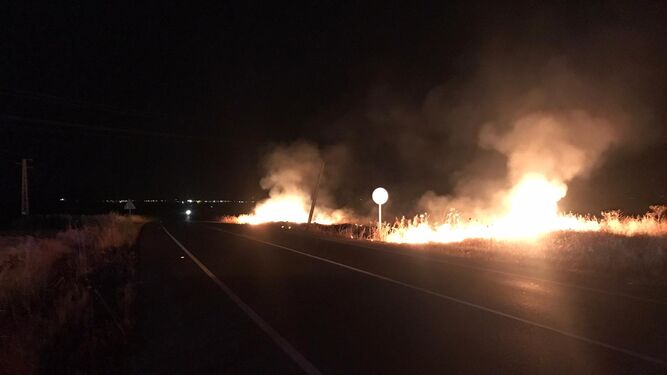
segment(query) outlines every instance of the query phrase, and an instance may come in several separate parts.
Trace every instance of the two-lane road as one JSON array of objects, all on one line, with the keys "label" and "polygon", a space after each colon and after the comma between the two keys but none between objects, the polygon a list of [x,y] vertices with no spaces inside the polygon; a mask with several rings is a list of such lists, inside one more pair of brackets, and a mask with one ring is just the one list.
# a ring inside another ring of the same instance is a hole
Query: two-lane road
[{"label": "two-lane road", "polygon": [[142,282],[140,290],[143,306],[138,327],[141,340],[137,351],[136,372],[145,372],[290,373],[357,374],[418,373],[667,373],[667,303],[653,292],[628,294],[552,275],[539,275],[489,263],[424,255],[391,246],[323,238],[306,233],[271,228],[198,223],[175,223],[147,226],[140,241]]}]

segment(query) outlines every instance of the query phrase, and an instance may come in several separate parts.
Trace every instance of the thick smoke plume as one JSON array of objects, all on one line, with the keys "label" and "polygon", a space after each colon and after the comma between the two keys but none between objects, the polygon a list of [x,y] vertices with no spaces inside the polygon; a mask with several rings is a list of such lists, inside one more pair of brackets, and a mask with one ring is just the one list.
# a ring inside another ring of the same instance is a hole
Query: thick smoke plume
[{"label": "thick smoke plume", "polygon": [[269,197],[256,205],[253,215],[242,217],[241,221],[282,221],[303,222],[307,221],[314,189],[317,185],[317,203],[314,215],[314,221],[321,223],[332,223],[351,220],[350,212],[344,209],[337,209],[329,190],[337,185],[337,165],[345,156],[344,150],[336,147],[330,148],[322,152],[313,144],[303,141],[299,141],[288,145],[280,145],[273,148],[265,157],[262,164],[265,174],[259,185],[268,192]]},{"label": "thick smoke plume", "polygon": [[[429,90],[420,101],[415,101],[385,85],[375,89],[369,97],[368,109],[359,114],[346,117],[339,122],[340,129],[354,128],[355,132],[344,140],[357,163],[350,167],[348,182],[368,181],[367,191],[375,185],[384,185],[391,193],[387,215],[406,216],[427,212],[440,217],[455,209],[468,218],[498,213],[509,190],[526,174],[540,175],[549,181],[567,187],[571,182],[584,180],[607,160],[608,156],[623,151],[639,149],[656,138],[658,127],[644,104],[635,98],[641,91],[629,92],[619,76],[638,87],[642,86],[624,70],[612,76],[594,76],[593,65],[574,64],[566,56],[507,56],[494,50],[481,55],[477,70],[463,78],[452,79]],[[595,58],[612,54],[598,51]]]},{"label": "thick smoke plume", "polygon": [[[465,219],[501,215],[513,187],[528,175],[539,177],[559,188],[558,196],[563,196],[577,186],[588,185],[586,179],[597,174],[608,161],[664,141],[663,122],[655,109],[664,106],[664,63],[665,51],[646,48],[653,42],[638,31],[619,30],[614,25],[577,36],[576,43],[564,44],[536,43],[529,34],[500,34],[483,38],[479,45],[453,59],[458,62],[443,70],[445,74],[425,83],[417,89],[412,86],[405,87],[390,80],[377,82],[368,93],[366,101],[340,115],[323,127],[321,123],[313,124],[318,133],[302,135],[329,144],[340,144],[346,150],[344,168],[326,168],[321,201],[326,213],[336,207],[333,197],[363,217],[374,218],[376,208],[369,198],[374,187],[383,186],[389,191],[389,200],[383,210],[388,219],[427,212],[438,221],[456,209]],[[264,164],[267,173],[261,184],[273,198],[293,192],[308,198],[323,155],[313,145],[278,148]],[[583,190],[581,201],[567,202],[574,211],[577,205],[604,209],[617,208],[612,201],[602,206],[586,203],[597,196],[630,196],[621,182],[623,167],[598,180],[596,189]],[[328,173],[339,173],[335,181]]]},{"label": "thick smoke plume", "polygon": [[486,179],[473,175],[460,181],[454,196],[439,196],[431,192],[422,196],[419,202],[422,209],[435,214],[456,210],[472,217],[493,216],[501,213],[508,190],[527,176],[542,178],[562,190],[561,198],[565,196],[568,182],[577,177],[584,176],[600,163],[606,151],[616,143],[621,141],[619,127],[603,118],[596,118],[581,110],[571,110],[558,113],[548,112],[536,112],[527,114],[507,124],[487,123],[479,129],[479,149],[496,151],[505,158],[504,177],[500,179]]},{"label": "thick smoke plume", "polygon": [[566,182],[587,172],[596,165],[602,155],[614,142],[619,141],[619,135],[614,127],[605,119],[593,117],[580,109],[559,114],[535,113],[527,115],[512,123],[508,129],[503,129],[494,124],[486,124],[480,131],[480,146],[498,151],[507,157],[508,178],[514,183],[527,174],[542,174],[548,178]]},{"label": "thick smoke plume", "polygon": [[[263,168],[267,174],[260,180],[260,186],[269,192],[269,196],[273,198],[284,195],[309,195],[317,178],[323,162],[319,151],[314,145],[303,142],[299,142],[288,146],[278,146],[271,151],[266,157],[263,162]],[[323,186],[322,193],[322,198],[326,199],[328,195],[327,189]]]}]

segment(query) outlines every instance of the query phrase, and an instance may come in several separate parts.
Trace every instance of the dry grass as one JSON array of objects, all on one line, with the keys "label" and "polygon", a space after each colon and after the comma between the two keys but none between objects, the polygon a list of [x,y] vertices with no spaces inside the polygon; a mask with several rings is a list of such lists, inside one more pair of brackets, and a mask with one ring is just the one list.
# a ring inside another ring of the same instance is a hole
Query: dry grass
[{"label": "dry grass", "polygon": [[[616,211],[604,213],[599,221],[601,227],[599,231],[562,231],[549,233],[537,239],[520,241],[485,239],[470,239],[456,243],[438,244],[391,245],[456,256],[496,260],[529,265],[539,264],[557,267],[565,270],[604,275],[625,282],[633,282],[657,285],[667,285],[667,206],[652,206],[649,212],[641,216],[624,216]],[[372,225],[345,224],[328,226],[314,225],[308,229],[317,233],[353,239],[377,241],[377,228]],[[305,226],[292,225],[305,230]],[[387,225],[386,230],[393,229]]]},{"label": "dry grass", "polygon": [[655,235],[653,236],[667,235],[667,205],[652,205],[647,213],[638,217],[630,216],[625,216],[619,211],[604,212],[600,221],[602,225],[602,231],[617,234],[629,236],[638,235]]},{"label": "dry grass", "polygon": [[[444,244],[433,243],[413,246],[434,250],[452,255],[492,259],[514,262],[531,262],[535,261],[569,270],[603,274],[626,281],[641,282],[667,285],[667,205],[654,205],[646,214],[638,216],[625,216],[619,211],[603,212],[600,218],[590,217],[580,217],[598,224],[598,230],[582,231],[560,231],[548,233],[537,238],[521,240],[475,239],[468,239],[461,242]],[[384,227],[385,237],[389,232],[403,230],[408,225],[416,225],[409,221],[397,220],[394,225]],[[368,239],[378,240],[377,230],[373,230]],[[347,238],[350,233],[343,233]]]},{"label": "dry grass", "polygon": [[[55,348],[63,339],[72,340],[69,330],[75,330],[79,334],[87,329],[94,331],[107,321],[122,333],[123,326],[130,323],[123,315],[128,311],[114,311],[108,306],[120,306],[127,303],[124,299],[132,298],[131,292],[118,294],[119,301],[95,301],[105,297],[97,291],[106,280],[99,280],[98,274],[111,267],[116,272],[131,274],[134,266],[129,250],[136,240],[145,218],[110,214],[77,218],[68,228],[40,238],[28,235],[0,238],[0,331],[0,373],[28,374],[41,372],[55,360],[48,356],[56,349],[65,350],[65,348]],[[101,303],[107,306],[107,319],[100,319],[95,316],[94,305]],[[90,338],[84,333],[79,343],[88,342]]]},{"label": "dry grass", "polygon": [[448,255],[502,261],[532,265],[538,264],[571,271],[603,275],[620,281],[656,285],[667,285],[667,236],[636,235],[632,236],[621,235],[607,232],[585,232],[563,231],[548,234],[536,241],[503,241],[483,239],[471,239],[459,243],[415,245],[401,245],[408,247],[414,247]]}]

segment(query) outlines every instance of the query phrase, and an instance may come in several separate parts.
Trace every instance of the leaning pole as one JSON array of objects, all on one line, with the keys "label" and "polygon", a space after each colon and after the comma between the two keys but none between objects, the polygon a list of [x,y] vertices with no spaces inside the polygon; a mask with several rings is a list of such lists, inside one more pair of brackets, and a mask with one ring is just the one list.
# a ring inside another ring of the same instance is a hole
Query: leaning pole
[{"label": "leaning pole", "polygon": [[320,181],[322,176],[325,165],[323,161],[316,181],[316,182],[313,190],[311,196],[311,205],[308,218],[308,224],[309,226],[312,222],[315,207],[318,194]]}]

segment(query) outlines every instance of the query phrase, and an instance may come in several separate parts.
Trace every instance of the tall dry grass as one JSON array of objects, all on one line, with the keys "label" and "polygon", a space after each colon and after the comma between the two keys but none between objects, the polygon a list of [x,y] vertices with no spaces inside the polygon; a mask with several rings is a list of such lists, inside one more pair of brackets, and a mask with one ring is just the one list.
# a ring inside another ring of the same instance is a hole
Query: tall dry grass
[{"label": "tall dry grass", "polygon": [[[638,216],[626,216],[617,211],[603,212],[600,218],[587,218],[599,222],[599,229],[594,231],[558,231],[545,234],[536,239],[523,240],[469,239],[459,242],[442,244],[438,243],[403,245],[408,248],[419,248],[449,255],[514,262],[536,263],[553,266],[563,269],[604,275],[626,282],[636,282],[652,284],[667,285],[667,205],[652,206],[646,214]],[[379,237],[376,225],[362,225],[350,224],[326,226],[322,225],[313,225],[306,228],[317,233],[353,239],[380,241],[390,232],[404,228],[412,223],[405,220],[396,220],[395,224],[383,226],[383,235]],[[306,227],[292,224],[291,226],[305,231]]]},{"label": "tall dry grass", "polygon": [[[645,215],[627,216],[618,211],[603,212],[600,218],[590,217],[586,218],[599,224],[599,230],[581,231],[558,231],[545,234],[536,239],[524,240],[470,239],[458,243],[442,244],[427,244],[421,246],[454,255],[512,261],[538,261],[545,264],[554,265],[564,269],[601,274],[627,282],[639,282],[652,284],[667,285],[667,205],[654,205]],[[405,223],[397,220],[393,227],[387,226],[386,231],[400,229]],[[377,239],[377,230],[371,238]]]},{"label": "tall dry grass", "polygon": [[[132,256],[128,250],[135,242],[146,219],[141,217],[110,214],[77,218],[65,229],[43,237],[24,235],[0,239],[0,328],[0,373],[27,374],[43,372],[60,359],[53,357],[60,349],[65,350],[59,343],[77,341],[82,346],[91,339],[85,331],[89,328],[92,332],[102,327],[96,327],[94,321],[102,322],[121,332],[130,323],[126,316],[128,312],[114,307],[129,304],[122,299],[132,299],[131,289],[126,293],[116,293],[120,300],[104,301],[104,293],[99,293],[100,285],[108,281],[99,279],[98,274],[111,267],[116,273],[124,274],[129,278],[133,272]],[[99,319],[100,314],[92,310],[99,305],[108,313],[106,319]],[[79,371],[73,368],[62,368],[66,371]]]}]

